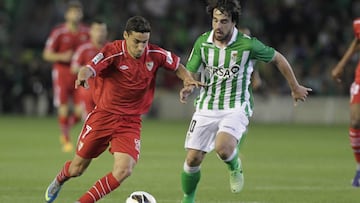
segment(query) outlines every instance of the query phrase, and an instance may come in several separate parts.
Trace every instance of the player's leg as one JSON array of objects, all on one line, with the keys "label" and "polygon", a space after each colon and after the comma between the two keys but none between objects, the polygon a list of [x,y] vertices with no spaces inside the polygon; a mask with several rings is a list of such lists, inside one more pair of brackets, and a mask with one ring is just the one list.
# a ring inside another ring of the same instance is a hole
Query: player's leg
[{"label": "player's leg", "polygon": [[60,103],[57,109],[58,116],[58,120],[60,128],[61,133],[60,137],[60,141],[62,145],[62,151],[65,152],[70,152],[73,150],[73,146],[71,142],[70,134],[69,117],[69,108],[68,104],[62,103],[61,105]]},{"label": "player's leg", "polygon": [[224,161],[228,168],[230,173],[230,187],[231,191],[235,193],[239,192],[243,189],[244,183],[244,178],[241,161],[239,155],[238,147],[246,130],[246,128],[249,122],[247,117],[243,111],[238,111],[236,112],[230,113],[224,116],[219,125],[219,131],[216,136],[215,143],[215,150],[219,158]]},{"label": "player's leg", "polygon": [[97,201],[117,188],[125,179],[131,175],[133,169],[136,164],[136,162],[129,154],[116,152],[114,154],[114,163],[113,172],[109,173],[100,179],[85,193],[78,200],[79,203],[93,203]]},{"label": "player's leg", "polygon": [[63,184],[68,180],[73,177],[77,177],[81,175],[84,172],[91,162],[91,159],[85,159],[77,155],[76,154],[72,161],[67,161],[64,165],[60,172],[56,175],[55,179],[51,182],[46,191],[45,195],[45,199],[47,203],[49,203],[53,202],[56,198]]},{"label": "player's leg", "polygon": [[236,193],[241,191],[243,187],[244,183],[244,178],[241,163],[241,161],[238,155],[237,140],[235,137],[225,132],[219,132],[216,138],[215,150],[218,156],[227,166],[230,173],[230,188],[232,192]]},{"label": "player's leg", "polygon": [[69,98],[67,80],[66,81],[67,76],[66,71],[63,70],[59,68],[57,70],[57,68],[52,71],[54,98],[54,105],[57,109],[57,111],[58,121],[61,133],[60,137],[60,141],[62,145],[62,150],[65,152],[71,152],[73,148],[73,145],[71,144],[70,133],[69,119],[69,115],[68,96]]},{"label": "player's leg", "polygon": [[352,148],[356,163],[356,172],[352,184],[355,187],[360,187],[360,103],[352,103],[350,106],[351,122],[349,131],[350,139],[350,143]]},{"label": "player's leg", "polygon": [[201,173],[200,168],[202,162],[205,157],[206,153],[212,151],[214,147],[215,132],[218,130],[217,124],[219,119],[215,117],[209,117],[196,112],[195,113],[190,123],[185,142],[185,147],[187,150],[186,158],[183,167],[183,171],[181,177],[182,188],[184,195],[181,203],[193,203],[195,200],[197,186],[199,182],[201,177]]},{"label": "player's leg", "polygon": [[200,166],[202,162],[205,157],[206,153],[202,151],[192,149],[188,149],[185,162],[184,161],[183,171],[181,175],[182,190],[183,190],[184,195],[182,201],[182,203],[194,203],[197,186],[200,180],[201,176]]},{"label": "player's leg", "polygon": [[360,187],[360,85],[355,82],[353,82],[350,89],[350,124],[349,135],[351,147],[352,147],[356,162],[357,163],[355,176],[353,180],[352,185],[355,187]]},{"label": "player's leg", "polygon": [[[111,144],[110,152],[113,153],[114,159],[114,165],[112,171],[100,179],[85,193],[79,198],[78,202],[83,203],[92,203],[97,201],[117,188],[125,179],[131,175],[132,171],[138,160],[140,152],[140,140],[141,118],[137,116],[128,116],[130,117],[123,116],[119,118],[119,116],[113,116],[114,119],[111,119],[108,123],[110,130],[111,136],[106,136],[107,146],[111,140],[110,146]],[[105,146],[105,138],[104,136],[102,143],[98,143],[99,138],[92,142],[96,144],[91,148]],[[101,114],[96,118],[102,118],[103,122],[108,117]],[[92,115],[97,112],[93,111],[89,116],[88,119],[93,118]],[[87,139],[85,135],[85,140]]]},{"label": "player's leg", "polygon": [[80,122],[82,118],[86,118],[86,113],[84,109],[84,105],[85,104],[81,103],[78,102],[74,104],[74,109],[72,114],[69,118],[69,126],[71,127]]},{"label": "player's leg", "polygon": [[[69,125],[70,129],[72,127],[82,120],[86,118],[84,108],[84,104],[82,100],[81,92],[82,88],[76,89],[75,90],[73,86],[70,92],[70,94],[73,100],[73,110],[71,115],[69,115]],[[75,84],[75,82],[76,78],[72,78],[74,79],[68,82],[70,84]]]}]

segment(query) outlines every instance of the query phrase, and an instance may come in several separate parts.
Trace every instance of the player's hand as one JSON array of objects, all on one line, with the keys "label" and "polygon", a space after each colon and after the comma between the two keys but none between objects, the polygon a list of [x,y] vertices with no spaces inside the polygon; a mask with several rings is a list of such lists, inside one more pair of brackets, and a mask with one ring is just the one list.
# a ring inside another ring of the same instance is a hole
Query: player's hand
[{"label": "player's hand", "polygon": [[82,67],[81,67],[79,71],[77,76],[77,80],[75,82],[75,89],[76,89],[80,86],[84,87],[85,89],[89,88],[89,86],[88,81],[89,77],[93,76],[94,73],[90,70],[91,69],[85,66],[84,66]]},{"label": "player's hand", "polygon": [[65,62],[71,62],[73,55],[74,52],[72,50],[68,50],[68,51],[61,53],[61,56],[60,61]]},{"label": "player's hand", "polygon": [[311,88],[308,88],[300,85],[298,86],[294,89],[292,90],[291,94],[293,98],[294,102],[294,106],[297,106],[297,102],[299,101],[303,101],[304,102],[309,94],[312,90]]},{"label": "player's hand", "polygon": [[77,89],[81,86],[86,89],[90,88],[89,87],[89,85],[87,81],[88,80],[81,80],[77,79],[75,82],[75,89]]},{"label": "player's hand", "polygon": [[76,66],[71,66],[70,69],[71,73],[75,74],[79,74],[78,73],[80,69],[80,67]]},{"label": "player's hand", "polygon": [[205,84],[199,81],[195,80],[191,78],[188,78],[184,80],[183,83],[184,87],[189,86],[195,86],[196,88],[201,87],[207,86]]},{"label": "player's hand", "polygon": [[193,91],[195,87],[194,85],[187,85],[189,86],[184,86],[180,91],[180,102],[185,104],[187,101],[188,96],[191,95],[191,94]]},{"label": "player's hand", "polygon": [[342,81],[341,76],[342,78],[343,73],[343,69],[336,67],[333,69],[332,68],[331,75],[332,77],[336,82],[341,83]]}]

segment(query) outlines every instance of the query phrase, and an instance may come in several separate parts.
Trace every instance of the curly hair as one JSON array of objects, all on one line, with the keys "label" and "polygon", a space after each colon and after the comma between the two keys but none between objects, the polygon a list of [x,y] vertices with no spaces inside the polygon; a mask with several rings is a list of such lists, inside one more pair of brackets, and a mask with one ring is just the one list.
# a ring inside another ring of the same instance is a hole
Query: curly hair
[{"label": "curly hair", "polygon": [[231,15],[231,20],[237,24],[238,24],[241,13],[241,6],[239,0],[208,0],[208,5],[206,8],[207,11],[210,16],[212,16],[214,8],[215,9],[216,9],[223,13],[227,13],[230,17]]}]

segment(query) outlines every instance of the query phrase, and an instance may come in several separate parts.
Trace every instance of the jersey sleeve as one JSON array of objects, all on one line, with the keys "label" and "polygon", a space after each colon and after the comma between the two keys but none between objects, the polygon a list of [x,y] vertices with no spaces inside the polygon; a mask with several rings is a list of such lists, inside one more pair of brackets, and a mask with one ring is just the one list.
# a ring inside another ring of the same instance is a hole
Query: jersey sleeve
[{"label": "jersey sleeve", "polygon": [[161,62],[160,66],[173,71],[177,70],[178,67],[180,62],[180,57],[179,57],[175,54],[171,52],[166,50],[159,47],[158,48],[161,53]]},{"label": "jersey sleeve", "polygon": [[359,40],[360,38],[360,18],[356,18],[353,22],[353,30],[355,35]]},{"label": "jersey sleeve", "polygon": [[110,67],[110,66],[113,62],[114,56],[117,56],[113,53],[115,53],[115,49],[113,44],[112,43],[108,43],[102,48],[100,52],[95,55],[87,64],[87,66],[91,68],[95,73],[97,75],[101,75],[106,69]]},{"label": "jersey sleeve", "polygon": [[45,48],[43,49],[50,51],[57,51],[57,47],[58,41],[59,36],[60,36],[57,30],[58,29],[53,29],[55,30],[52,30],[46,41],[45,46]]},{"label": "jersey sleeve", "polygon": [[201,50],[200,47],[201,43],[199,39],[197,39],[192,50],[186,65],[186,67],[190,72],[194,73],[198,72],[198,70],[202,62],[201,54]]},{"label": "jersey sleeve", "polygon": [[271,61],[275,55],[275,49],[271,47],[265,45],[260,41],[255,38],[252,38],[252,49],[250,57],[253,59],[255,59],[261,61],[266,62],[266,63]]},{"label": "jersey sleeve", "polygon": [[71,67],[81,67],[79,66],[83,65],[81,61],[81,56],[83,52],[83,50],[80,46],[79,48],[77,48],[72,58],[71,63]]}]

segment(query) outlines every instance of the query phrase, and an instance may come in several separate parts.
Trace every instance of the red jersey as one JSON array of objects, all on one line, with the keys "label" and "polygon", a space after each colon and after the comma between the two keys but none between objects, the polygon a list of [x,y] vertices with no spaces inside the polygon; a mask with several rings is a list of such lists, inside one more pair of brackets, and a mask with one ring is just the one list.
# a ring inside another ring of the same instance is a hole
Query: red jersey
[{"label": "red jersey", "polygon": [[100,50],[94,45],[93,44],[93,43],[89,41],[79,46],[74,54],[73,58],[72,59],[72,66],[76,66],[78,67],[86,65]]},{"label": "red jersey", "polygon": [[355,82],[358,84],[360,84],[360,61],[359,61],[356,68],[355,73]]},{"label": "red jersey", "polygon": [[[87,64],[94,72],[96,76],[103,78],[101,87],[100,95],[96,103],[98,108],[117,114],[130,115],[137,115],[145,113],[148,111],[152,103],[155,89],[155,79],[157,70],[161,67],[174,71],[178,68],[180,58],[174,54],[155,45],[149,44],[140,58],[136,59],[130,56],[126,48],[126,40],[117,40],[108,44]],[[98,92],[98,86],[96,86],[96,92]]]},{"label": "red jersey", "polygon": [[[71,66],[80,67],[86,65],[101,49],[96,47],[91,41],[87,41],[89,42],[83,44],[78,47],[72,59]],[[97,77],[98,82],[95,81],[94,78],[89,78],[88,83],[90,88],[89,89],[85,89],[81,88],[79,90],[82,98],[85,104],[86,110],[88,114],[95,106],[94,100],[96,100],[97,95],[100,95],[94,91],[96,85],[102,85],[101,78]]]},{"label": "red jersey", "polygon": [[[70,50],[75,51],[77,48],[79,46],[85,42],[89,40],[89,27],[86,26],[81,24],[77,32],[73,32],[68,29],[65,25],[64,23],[55,27],[51,32],[51,33],[46,42],[45,49],[48,50],[59,53],[68,51]],[[59,62],[55,62],[53,67],[62,67],[69,68],[70,66],[70,61],[69,63]]]},{"label": "red jersey", "polygon": [[[360,39],[360,18],[356,18],[353,22],[353,28],[355,36],[359,39]],[[355,82],[358,84],[360,84],[360,61],[359,61],[356,68],[355,75]]]}]

